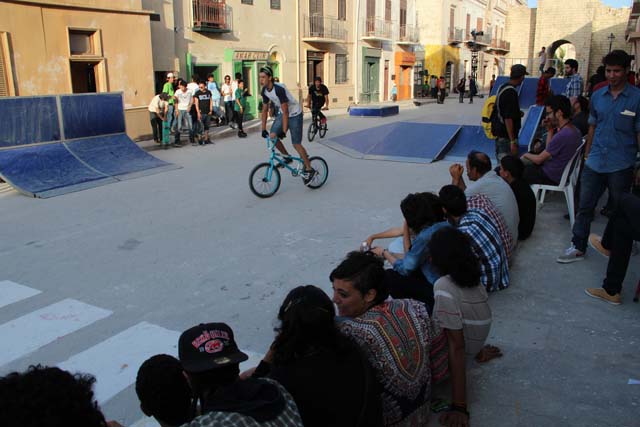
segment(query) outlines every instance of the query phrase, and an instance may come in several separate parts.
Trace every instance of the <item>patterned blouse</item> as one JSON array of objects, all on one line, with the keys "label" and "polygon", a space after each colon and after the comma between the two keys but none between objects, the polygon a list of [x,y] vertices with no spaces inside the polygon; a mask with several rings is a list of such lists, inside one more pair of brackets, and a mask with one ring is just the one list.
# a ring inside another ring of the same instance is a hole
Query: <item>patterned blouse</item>
[{"label": "patterned blouse", "polygon": [[431,371],[437,366],[447,366],[446,340],[440,329],[430,318],[423,303],[407,299],[399,299],[386,301],[373,307],[357,318],[337,318],[340,331],[352,339],[363,349],[375,371],[378,380],[384,389],[382,395],[384,426],[427,426],[430,411],[430,398],[432,378],[441,374]]}]

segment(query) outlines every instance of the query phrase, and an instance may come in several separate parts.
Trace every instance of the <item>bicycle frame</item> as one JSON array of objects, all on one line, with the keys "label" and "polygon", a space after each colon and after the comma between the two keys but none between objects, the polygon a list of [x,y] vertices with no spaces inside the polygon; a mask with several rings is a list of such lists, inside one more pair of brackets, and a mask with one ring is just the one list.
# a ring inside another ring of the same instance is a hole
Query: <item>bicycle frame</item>
[{"label": "bicycle frame", "polygon": [[302,158],[293,156],[288,157],[297,163],[295,168],[284,162],[284,158],[282,154],[278,153],[276,150],[276,143],[278,142],[278,138],[272,139],[268,137],[264,139],[266,139],[267,147],[270,152],[269,163],[270,163],[270,167],[267,174],[267,180],[271,180],[272,173],[273,169],[279,165],[285,168],[291,172],[294,177],[300,174],[300,166],[305,164]]}]

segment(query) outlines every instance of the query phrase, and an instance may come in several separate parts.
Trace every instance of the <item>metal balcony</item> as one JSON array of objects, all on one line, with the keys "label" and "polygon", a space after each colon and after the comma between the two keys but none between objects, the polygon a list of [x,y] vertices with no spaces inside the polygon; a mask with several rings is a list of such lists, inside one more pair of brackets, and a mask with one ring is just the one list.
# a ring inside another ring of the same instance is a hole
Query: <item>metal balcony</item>
[{"label": "metal balcony", "polygon": [[346,22],[338,19],[334,17],[330,17],[322,15],[311,15],[313,16],[304,15],[304,32],[303,41],[308,42],[316,42],[329,43],[346,42],[348,36],[346,28]]},{"label": "metal balcony", "polygon": [[461,28],[455,27],[449,27],[448,38],[448,43],[453,45],[458,44],[463,42],[463,38],[464,30]]},{"label": "metal balcony", "polygon": [[399,34],[396,43],[402,45],[406,45],[419,44],[419,32],[417,28],[411,25],[404,25],[399,27]]},{"label": "metal balcony", "polygon": [[393,32],[394,22],[378,18],[370,17],[364,20],[363,23],[362,40],[375,41],[390,41],[393,37]]},{"label": "metal balcony", "polygon": [[193,16],[193,31],[199,32],[216,33],[228,33],[232,31],[232,23],[231,10],[227,5],[224,0],[192,0]]},{"label": "metal balcony", "polygon": [[504,53],[508,53],[510,50],[510,42],[503,40],[496,39],[492,39],[490,49],[491,50],[498,52]]}]

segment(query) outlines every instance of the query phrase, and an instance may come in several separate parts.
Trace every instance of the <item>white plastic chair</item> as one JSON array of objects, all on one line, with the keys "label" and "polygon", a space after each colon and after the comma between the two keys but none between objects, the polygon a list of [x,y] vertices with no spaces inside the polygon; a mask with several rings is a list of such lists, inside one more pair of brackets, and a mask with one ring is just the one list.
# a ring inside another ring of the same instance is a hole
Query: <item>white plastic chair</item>
[{"label": "white plastic chair", "polygon": [[542,207],[545,197],[547,191],[563,192],[565,196],[569,213],[571,227],[573,226],[575,219],[574,190],[578,180],[583,160],[583,156],[585,145],[584,139],[564,169],[560,182],[557,186],[553,185],[534,184],[530,186],[535,194],[538,205],[538,210]]}]

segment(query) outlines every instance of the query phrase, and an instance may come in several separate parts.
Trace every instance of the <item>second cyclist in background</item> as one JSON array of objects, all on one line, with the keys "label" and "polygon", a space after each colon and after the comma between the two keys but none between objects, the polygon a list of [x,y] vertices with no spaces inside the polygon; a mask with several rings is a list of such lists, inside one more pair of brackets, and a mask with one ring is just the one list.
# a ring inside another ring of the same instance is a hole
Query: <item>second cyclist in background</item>
[{"label": "second cyclist in background", "polygon": [[[294,148],[303,160],[305,169],[303,177],[303,182],[307,185],[312,182],[316,172],[311,166],[308,155],[305,149],[302,145],[303,125],[303,118],[302,109],[300,105],[290,92],[282,85],[274,82],[273,72],[270,66],[265,66],[260,69],[259,77],[262,88],[262,95],[263,103],[261,120],[262,134],[264,138],[268,137],[277,138],[276,148],[285,156],[285,162],[289,164],[292,160],[287,158],[289,154],[280,139],[286,137],[287,130],[291,130],[291,140]],[[266,129],[268,111],[271,104],[278,108],[279,113],[276,116],[271,128],[271,136]]]},{"label": "second cyclist in background", "polygon": [[321,110],[328,110],[329,106],[329,89],[322,82],[322,78],[317,75],[314,79],[314,84],[309,87],[309,92],[306,101],[306,107],[311,109],[313,119],[317,115],[320,119],[321,125],[326,126],[327,120]]}]

